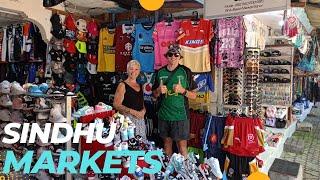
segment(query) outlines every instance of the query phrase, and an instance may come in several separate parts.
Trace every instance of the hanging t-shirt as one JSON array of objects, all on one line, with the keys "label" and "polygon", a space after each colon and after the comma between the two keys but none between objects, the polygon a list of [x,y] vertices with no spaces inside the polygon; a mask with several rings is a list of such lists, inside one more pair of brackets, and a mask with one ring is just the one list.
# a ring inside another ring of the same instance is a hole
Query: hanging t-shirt
[{"label": "hanging t-shirt", "polygon": [[114,30],[110,30],[106,28],[102,28],[100,31],[99,41],[98,56],[98,61],[97,72],[115,72],[115,55],[114,38],[114,34],[115,36]]},{"label": "hanging t-shirt", "polygon": [[168,47],[169,45],[175,43],[177,39],[179,34],[178,31],[180,27],[180,21],[178,21],[174,20],[174,21],[170,23],[164,21],[156,24],[155,27],[153,34],[153,38],[155,45],[155,60],[154,69],[159,69],[164,66],[167,65],[167,60],[165,56],[166,51],[167,53]]},{"label": "hanging t-shirt", "polygon": [[210,63],[209,44],[213,36],[213,25],[211,21],[206,19],[202,19],[198,21],[198,25],[193,25],[190,20],[185,20],[181,22],[181,27],[179,31],[179,38],[178,38],[183,58],[181,63],[191,69],[192,72],[207,72],[211,71]]},{"label": "hanging t-shirt", "polygon": [[132,35],[135,39],[134,47],[132,52],[133,58],[139,62],[141,66],[141,71],[144,72],[154,72],[154,45],[152,37],[153,33],[154,27],[148,27],[144,25],[140,24],[136,24],[136,29],[134,33]]},{"label": "hanging t-shirt", "polygon": [[133,33],[134,29],[134,25],[127,25],[123,24],[122,26],[118,26],[116,29],[115,47],[116,51],[115,52],[115,68],[117,72],[126,72],[127,70],[127,64],[132,58],[133,38],[131,35]]},{"label": "hanging t-shirt", "polygon": [[197,86],[197,92],[208,92],[209,90],[213,92],[214,92],[214,86],[212,77],[210,73],[202,73],[200,74],[196,74],[192,77],[194,77],[194,81],[196,82]]},{"label": "hanging t-shirt", "polygon": [[215,54],[216,64],[218,67],[239,68],[243,66],[244,55],[243,57],[245,45],[245,34],[244,21],[242,16],[237,16],[239,17],[235,17],[220,19],[217,22],[216,34],[218,35],[218,40],[216,44],[215,50]]}]

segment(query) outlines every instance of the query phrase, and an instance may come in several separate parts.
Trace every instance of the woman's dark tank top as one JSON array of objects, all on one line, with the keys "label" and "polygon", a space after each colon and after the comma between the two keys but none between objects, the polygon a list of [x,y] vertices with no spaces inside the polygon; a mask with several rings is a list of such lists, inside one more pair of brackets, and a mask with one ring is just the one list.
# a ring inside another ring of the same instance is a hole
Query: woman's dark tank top
[{"label": "woman's dark tank top", "polygon": [[143,104],[144,100],[142,87],[140,84],[140,91],[138,92],[135,90],[125,82],[123,82],[125,85],[125,90],[124,98],[122,104],[123,105],[127,107],[135,110],[140,111],[143,109]]}]

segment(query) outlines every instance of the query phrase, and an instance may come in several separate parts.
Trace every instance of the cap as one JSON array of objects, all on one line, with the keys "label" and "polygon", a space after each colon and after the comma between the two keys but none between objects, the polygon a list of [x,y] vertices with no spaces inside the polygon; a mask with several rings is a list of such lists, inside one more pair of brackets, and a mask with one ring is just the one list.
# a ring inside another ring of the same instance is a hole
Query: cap
[{"label": "cap", "polygon": [[87,34],[86,36],[87,33],[86,32],[78,31],[77,32],[77,39],[81,41],[87,41],[87,36],[86,38]]},{"label": "cap", "polygon": [[65,39],[64,38],[63,45],[65,49],[68,53],[75,54],[76,52],[75,42],[73,40]]},{"label": "cap", "polygon": [[66,83],[68,83],[73,84],[74,82],[74,78],[73,74],[66,72],[64,75],[65,84]]},{"label": "cap", "polygon": [[77,30],[77,26],[75,24],[74,17],[73,19],[72,14],[68,14],[66,18],[65,19],[65,24],[66,28],[73,31]]},{"label": "cap", "polygon": [[85,53],[86,54],[87,53],[86,44],[87,43],[78,40],[76,44],[76,46],[77,50],[81,53]]},{"label": "cap", "polygon": [[87,64],[87,69],[90,74],[97,74],[97,65],[95,64],[93,64],[89,62]]},{"label": "cap", "polygon": [[99,35],[98,26],[96,21],[95,20],[91,20],[87,25],[87,31],[88,29],[89,36],[95,37]]},{"label": "cap", "polygon": [[78,19],[76,22],[76,26],[78,30],[83,32],[87,32],[87,24],[86,20],[82,19]]},{"label": "cap", "polygon": [[172,44],[168,46],[168,50],[165,55],[166,57],[168,53],[177,54],[179,54],[181,57],[181,54],[180,50],[181,50],[178,44]]},{"label": "cap", "polygon": [[98,62],[97,55],[92,54],[88,54],[87,57],[88,61],[93,64],[98,64]]}]

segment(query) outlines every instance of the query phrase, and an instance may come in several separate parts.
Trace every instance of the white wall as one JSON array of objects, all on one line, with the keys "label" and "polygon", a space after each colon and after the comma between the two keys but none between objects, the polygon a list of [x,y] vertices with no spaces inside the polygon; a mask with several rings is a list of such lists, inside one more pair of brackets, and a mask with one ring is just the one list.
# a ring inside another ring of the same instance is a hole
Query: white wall
[{"label": "white wall", "polygon": [[[22,12],[27,16],[27,20],[32,22],[38,26],[41,32],[43,40],[47,42],[51,39],[51,32],[50,34],[51,28],[51,24],[50,19],[52,12],[43,7],[42,3],[44,2],[41,0],[0,0],[0,7],[3,8],[10,10]],[[61,6],[59,5],[55,7],[54,8],[62,10],[65,9]]]}]

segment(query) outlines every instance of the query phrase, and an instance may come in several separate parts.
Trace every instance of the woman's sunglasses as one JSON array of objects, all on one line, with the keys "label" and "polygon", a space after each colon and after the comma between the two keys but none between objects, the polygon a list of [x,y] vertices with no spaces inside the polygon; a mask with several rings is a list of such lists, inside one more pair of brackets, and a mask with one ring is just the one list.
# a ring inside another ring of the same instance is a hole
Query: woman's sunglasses
[{"label": "woman's sunglasses", "polygon": [[167,57],[174,57],[172,56],[176,57],[179,57],[181,55],[178,53],[167,53]]}]

